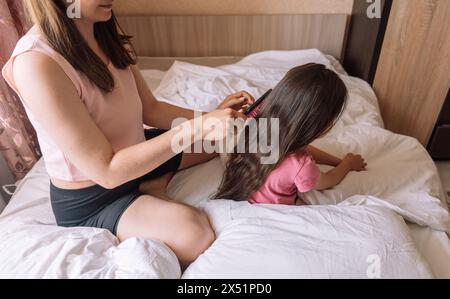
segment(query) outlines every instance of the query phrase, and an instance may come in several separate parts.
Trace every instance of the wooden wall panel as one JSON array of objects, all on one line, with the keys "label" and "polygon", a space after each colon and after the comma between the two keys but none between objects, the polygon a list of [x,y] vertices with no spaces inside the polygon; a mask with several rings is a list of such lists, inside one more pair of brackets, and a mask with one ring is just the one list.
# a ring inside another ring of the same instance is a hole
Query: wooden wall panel
[{"label": "wooden wall panel", "polygon": [[450,85],[450,28],[449,24],[450,12],[450,0],[394,0],[374,84],[374,88],[379,98],[382,114],[387,128],[399,133],[415,137],[426,146],[430,137]]},{"label": "wooden wall panel", "polygon": [[346,32],[348,15],[277,15],[275,16],[166,16],[118,17],[119,21],[126,33],[135,36],[133,43],[139,56],[166,57],[242,56],[255,52],[267,50],[288,50],[312,48],[317,48],[328,54],[341,58]]},{"label": "wooden wall panel", "polygon": [[355,0],[115,0],[115,11],[118,15],[161,16],[167,16],[222,15],[261,15],[294,14],[351,14],[353,2]]},{"label": "wooden wall panel", "polygon": [[173,64],[175,60],[189,63],[211,67],[216,67],[236,63],[244,57],[235,57],[231,56],[221,57],[157,57],[139,56],[138,59],[138,65],[141,70],[147,69],[166,71],[170,69]]}]

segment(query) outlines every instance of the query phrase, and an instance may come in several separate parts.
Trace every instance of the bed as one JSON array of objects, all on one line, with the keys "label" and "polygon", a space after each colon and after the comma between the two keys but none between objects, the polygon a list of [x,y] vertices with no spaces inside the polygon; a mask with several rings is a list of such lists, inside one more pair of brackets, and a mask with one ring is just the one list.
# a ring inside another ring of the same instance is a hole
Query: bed
[{"label": "bed", "polygon": [[[181,45],[186,52],[145,53],[150,37],[159,38],[156,32],[138,41],[138,54],[147,55],[139,60],[143,75],[158,100],[203,111],[213,110],[222,98],[231,92],[244,89],[258,96],[278,82],[291,67],[311,62],[322,63],[339,74],[350,91],[349,102],[340,120],[330,133],[313,144],[336,155],[342,155],[348,152],[359,152],[368,160],[369,170],[362,174],[351,173],[339,186],[324,192],[311,192],[303,195],[297,206],[251,205],[245,202],[208,199],[221,181],[224,163],[220,158],[178,173],[169,184],[169,195],[176,200],[205,210],[210,217],[218,240],[182,273],[175,256],[165,244],[151,240],[131,239],[119,244],[116,238],[105,230],[90,228],[61,228],[56,226],[49,199],[49,179],[42,160],[38,161],[24,179],[18,182],[16,192],[0,218],[0,277],[43,278],[347,278],[450,278],[450,219],[441,182],[435,165],[423,147],[416,139],[392,133],[384,129],[376,97],[369,84],[362,80],[348,75],[340,63],[345,36],[343,32],[335,44],[294,45],[293,48],[312,48],[303,50],[281,49],[268,51],[244,50],[254,54],[237,51],[215,53],[215,49],[193,49],[206,52],[196,57]],[[159,20],[128,16],[137,7],[118,2],[125,15],[122,21],[127,30],[138,31],[145,22],[179,22],[197,26],[191,17]],[[344,13],[349,1],[337,1],[343,5],[333,6],[333,13]],[[322,14],[313,21],[324,26]],[[343,17],[337,14],[333,23],[347,25],[337,20]],[[214,18],[203,22],[220,22],[224,20]],[[335,34],[334,30],[323,35]],[[319,7],[305,5],[311,9]]]}]

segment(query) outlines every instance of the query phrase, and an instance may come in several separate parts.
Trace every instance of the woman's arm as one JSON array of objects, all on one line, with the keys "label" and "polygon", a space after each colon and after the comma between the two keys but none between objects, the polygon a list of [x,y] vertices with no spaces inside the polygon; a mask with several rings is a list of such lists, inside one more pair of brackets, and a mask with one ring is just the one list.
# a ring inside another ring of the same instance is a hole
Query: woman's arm
[{"label": "woman's arm", "polygon": [[342,159],[340,159],[317,148],[312,146],[308,146],[307,149],[308,151],[317,163],[318,164],[333,166],[335,167],[339,165],[342,161]]},{"label": "woman's arm", "polygon": [[140,71],[137,66],[132,66],[131,68],[135,79],[140,98],[143,104],[143,112],[144,122],[146,125],[163,129],[171,129],[172,121],[177,118],[193,119],[195,113],[194,111],[178,107],[165,103],[157,101],[147,85]]},{"label": "woman's arm", "polygon": [[[139,94],[143,104],[143,115],[144,123],[149,126],[165,129],[170,129],[174,120],[178,118],[193,119],[195,114],[196,113],[192,110],[182,108],[162,102],[157,101],[144,79],[138,67],[133,65],[131,68],[136,82]],[[240,92],[229,96],[225,100],[217,109],[222,109],[231,108],[235,110],[241,109],[241,107],[254,102],[254,100],[252,96],[245,92]]]},{"label": "woman's arm", "polygon": [[367,165],[362,157],[359,155],[348,154],[336,167],[326,173],[322,173],[320,178],[314,189],[319,190],[319,191],[328,189],[333,187],[337,185],[342,182],[342,181],[347,175],[351,171],[360,171],[365,170]]},{"label": "woman's arm", "polygon": [[[113,188],[126,182],[146,174],[177,154],[172,150],[171,143],[173,138],[183,136],[189,141],[194,142],[202,136],[193,131],[194,126],[179,126],[156,138],[115,152],[107,139],[94,122],[78,95],[74,85],[57,63],[44,54],[33,52],[28,52],[17,57],[14,66],[14,77],[18,91],[29,109],[58,146],[67,156],[70,161],[94,182],[106,188]],[[236,116],[233,111],[224,110],[214,115],[219,121]],[[187,147],[191,144],[183,144]]]}]

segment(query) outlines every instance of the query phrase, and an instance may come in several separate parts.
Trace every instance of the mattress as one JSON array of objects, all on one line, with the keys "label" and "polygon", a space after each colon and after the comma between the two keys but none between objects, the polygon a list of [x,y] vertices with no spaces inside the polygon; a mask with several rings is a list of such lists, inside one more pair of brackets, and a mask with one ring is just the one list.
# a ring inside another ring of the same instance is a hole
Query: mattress
[{"label": "mattress", "polygon": [[229,92],[245,89],[257,96],[275,84],[291,67],[310,62],[323,63],[340,74],[350,91],[350,99],[342,118],[328,135],[314,144],[339,156],[348,151],[363,153],[369,163],[369,171],[361,175],[351,174],[335,189],[324,192],[310,192],[302,199],[309,205],[292,207],[250,204],[208,199],[220,183],[224,162],[220,158],[178,173],[169,185],[169,195],[178,201],[187,203],[205,210],[210,217],[218,238],[214,244],[183,273],[170,249],[160,242],[150,240],[130,239],[120,244],[108,231],[91,228],[58,228],[51,212],[48,190],[49,180],[41,160],[20,183],[16,193],[0,217],[0,277],[99,278],[335,278],[450,278],[450,242],[446,233],[450,232],[450,221],[436,167],[424,149],[416,140],[384,130],[375,95],[368,84],[361,80],[347,76],[341,65],[334,59],[315,50],[282,52],[274,51],[252,54],[236,63],[214,68],[176,61],[168,71],[154,70],[142,70],[144,77],[158,99],[180,106],[206,111],[212,110]]}]

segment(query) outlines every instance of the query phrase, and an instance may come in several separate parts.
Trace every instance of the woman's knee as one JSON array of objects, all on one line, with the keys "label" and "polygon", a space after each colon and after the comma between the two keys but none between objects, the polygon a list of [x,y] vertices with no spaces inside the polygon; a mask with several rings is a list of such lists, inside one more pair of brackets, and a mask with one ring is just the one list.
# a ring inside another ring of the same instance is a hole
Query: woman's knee
[{"label": "woman's knee", "polygon": [[185,263],[189,263],[193,261],[207,249],[211,246],[215,239],[215,234],[208,217],[206,213],[193,208],[189,210],[189,215],[186,215],[186,225],[184,228],[183,235],[181,238],[181,242],[184,244],[180,244],[184,249],[184,253],[181,259]]},{"label": "woman's knee", "polygon": [[175,253],[183,265],[187,265],[193,261],[208,248],[215,241],[215,234],[211,226],[208,216],[203,212],[197,209],[187,205],[163,200],[149,196],[142,196],[125,212],[119,224],[118,236],[121,241],[125,240],[130,237],[137,237],[160,240],[170,247]]},{"label": "woman's knee", "polygon": [[199,242],[204,246],[203,251],[210,247],[210,246],[215,240],[215,233],[212,227],[208,216],[205,212],[197,210],[199,223],[198,222],[198,227],[200,231],[201,241],[203,242]]}]

